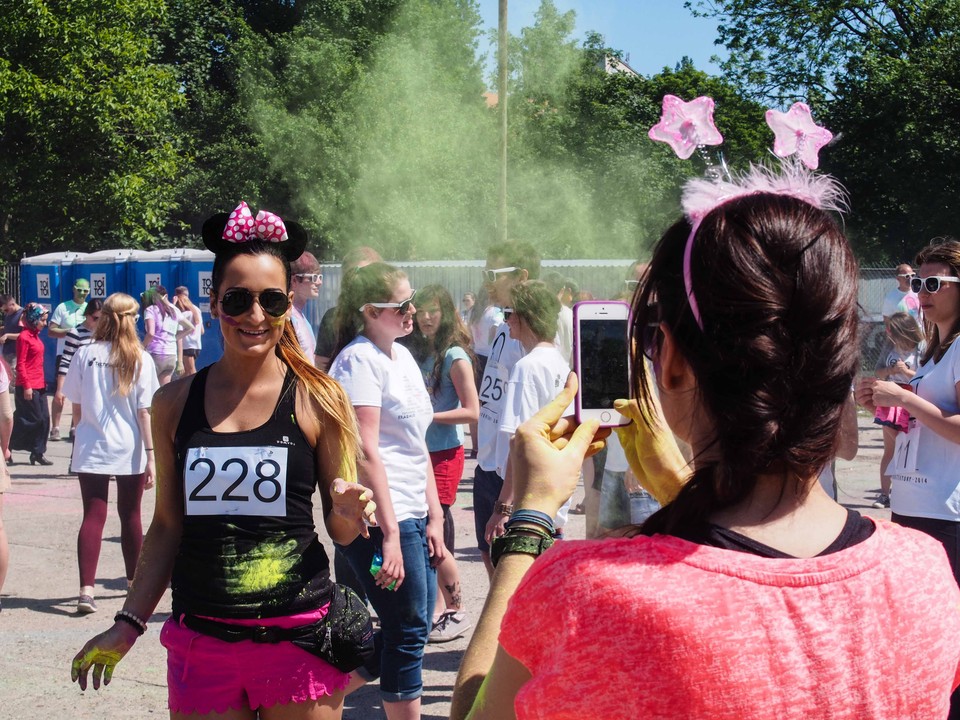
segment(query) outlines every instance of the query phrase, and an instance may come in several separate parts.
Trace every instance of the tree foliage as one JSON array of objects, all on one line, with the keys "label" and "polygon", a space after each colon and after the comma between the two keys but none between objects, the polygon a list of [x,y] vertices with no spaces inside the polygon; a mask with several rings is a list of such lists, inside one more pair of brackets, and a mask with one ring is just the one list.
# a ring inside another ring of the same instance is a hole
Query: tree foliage
[{"label": "tree foliage", "polygon": [[726,74],[745,93],[779,103],[795,99],[806,99],[837,138],[822,154],[822,167],[836,175],[850,191],[852,208],[847,231],[861,256],[871,262],[893,262],[908,258],[933,237],[956,233],[955,199],[960,191],[960,114],[958,104],[960,73],[960,0],[701,0],[687,5],[720,21],[719,41],[731,53],[723,65]]},{"label": "tree foliage", "polygon": [[172,113],[182,102],[173,71],[156,59],[157,42],[148,29],[164,21],[165,3],[160,0],[72,0],[54,3],[37,0],[2,0],[0,34],[0,188],[5,201],[0,236],[2,251],[15,253],[149,244],[177,201],[169,181],[180,169],[179,140],[171,121]]}]

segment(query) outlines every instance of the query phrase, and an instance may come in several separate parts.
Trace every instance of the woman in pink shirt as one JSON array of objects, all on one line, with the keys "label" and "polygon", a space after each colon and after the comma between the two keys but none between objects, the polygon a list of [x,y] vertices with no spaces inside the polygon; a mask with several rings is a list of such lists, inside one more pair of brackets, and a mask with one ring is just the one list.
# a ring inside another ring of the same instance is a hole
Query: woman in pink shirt
[{"label": "woman in pink shirt", "polygon": [[860,515],[835,503],[818,484],[818,473],[835,455],[844,404],[858,369],[856,260],[831,213],[837,189],[828,179],[808,177],[802,195],[791,187],[757,191],[748,177],[711,208],[675,224],[663,236],[633,299],[634,392],[639,405],[617,404],[635,422],[619,435],[637,476],[661,493],[665,478],[649,476],[650,447],[662,446],[654,392],[659,396],[665,423],[693,449],[689,478],[661,510],[617,540],[561,542],[534,561],[551,543],[549,519],[576,488],[578,470],[597,429],[596,423],[575,424],[559,417],[576,389],[575,377],[555,401],[518,430],[510,456],[519,499],[506,533],[491,550],[497,565],[488,601],[460,670],[452,711],[453,718],[708,718],[712,720],[945,718],[960,666],[960,594],[941,545],[919,532]]}]

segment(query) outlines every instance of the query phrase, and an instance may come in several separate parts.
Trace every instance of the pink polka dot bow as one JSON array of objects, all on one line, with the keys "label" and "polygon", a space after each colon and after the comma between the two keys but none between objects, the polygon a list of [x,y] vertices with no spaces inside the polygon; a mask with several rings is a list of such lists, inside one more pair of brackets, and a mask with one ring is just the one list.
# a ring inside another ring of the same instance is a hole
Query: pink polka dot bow
[{"label": "pink polka dot bow", "polygon": [[268,242],[283,242],[287,240],[287,231],[283,221],[280,217],[268,211],[260,210],[254,219],[246,202],[242,202],[231,212],[224,229],[222,238],[230,242],[241,243],[256,240]]}]

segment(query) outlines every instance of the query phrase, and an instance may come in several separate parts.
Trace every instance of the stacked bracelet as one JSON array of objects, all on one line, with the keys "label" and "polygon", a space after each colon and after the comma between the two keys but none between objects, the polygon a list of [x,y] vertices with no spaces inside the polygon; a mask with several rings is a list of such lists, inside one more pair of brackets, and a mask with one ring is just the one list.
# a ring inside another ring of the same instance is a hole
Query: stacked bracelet
[{"label": "stacked bracelet", "polygon": [[526,554],[536,557],[553,545],[554,539],[551,534],[538,527],[517,527],[506,531],[503,535],[494,540],[491,547],[491,562],[495,568],[504,554]]},{"label": "stacked bracelet", "polygon": [[142,636],[148,628],[146,622],[128,611],[124,610],[119,610],[114,617],[114,622],[123,622],[129,624],[137,630],[138,636]]},{"label": "stacked bracelet", "polygon": [[513,512],[505,526],[508,529],[520,523],[533,525],[544,529],[551,535],[555,534],[555,529],[552,517],[540,511],[525,509],[518,509]]}]

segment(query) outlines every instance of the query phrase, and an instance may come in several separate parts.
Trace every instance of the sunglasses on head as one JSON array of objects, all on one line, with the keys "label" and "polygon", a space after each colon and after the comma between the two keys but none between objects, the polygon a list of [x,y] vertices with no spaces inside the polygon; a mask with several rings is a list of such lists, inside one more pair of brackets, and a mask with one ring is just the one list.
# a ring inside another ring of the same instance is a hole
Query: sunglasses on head
[{"label": "sunglasses on head", "polygon": [[243,314],[251,308],[254,300],[258,302],[265,313],[274,317],[280,317],[286,312],[289,306],[289,297],[286,293],[278,289],[267,289],[256,295],[245,288],[232,288],[224,293],[220,300],[220,308],[227,315],[233,317]]},{"label": "sunglasses on head", "polygon": [[321,281],[323,277],[322,273],[299,273],[294,275],[294,277],[304,281],[312,283],[316,283]]},{"label": "sunglasses on head", "polygon": [[390,302],[383,303],[371,302],[366,303],[358,309],[362,312],[366,306],[382,309],[395,309],[398,315],[405,315],[409,312],[415,297],[416,292],[415,290],[408,299],[398,303]]},{"label": "sunglasses on head", "polygon": [[930,276],[925,278],[917,277],[913,277],[910,282],[910,287],[913,293],[919,293],[922,289],[931,294],[937,293],[941,288],[943,283],[960,283],[960,278],[951,276]]},{"label": "sunglasses on head", "polygon": [[493,269],[486,269],[482,271],[482,277],[484,281],[492,283],[496,281],[497,275],[514,272],[518,270],[518,268],[510,266],[512,267],[508,267]]}]

